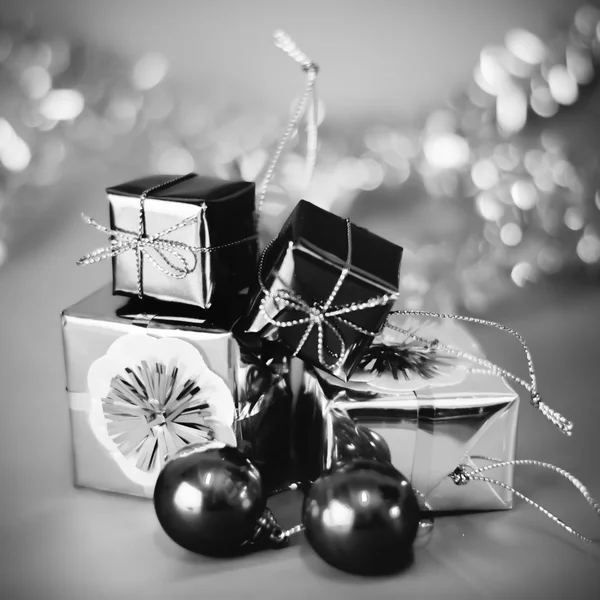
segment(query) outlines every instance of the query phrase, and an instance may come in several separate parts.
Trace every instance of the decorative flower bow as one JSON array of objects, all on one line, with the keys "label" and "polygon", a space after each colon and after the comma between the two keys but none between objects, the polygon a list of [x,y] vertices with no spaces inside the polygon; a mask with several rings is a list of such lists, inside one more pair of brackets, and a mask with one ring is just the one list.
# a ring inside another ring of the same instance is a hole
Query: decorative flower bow
[{"label": "decorative flower bow", "polygon": [[115,341],[106,354],[92,364],[88,374],[88,386],[95,404],[94,428],[98,437],[110,448],[122,455],[121,464],[126,472],[155,474],[174,453],[192,442],[206,444],[216,441],[230,445],[237,445],[232,427],[235,410],[233,398],[224,381],[207,366],[198,350],[188,342],[173,338],[158,339],[142,334],[128,334]]}]

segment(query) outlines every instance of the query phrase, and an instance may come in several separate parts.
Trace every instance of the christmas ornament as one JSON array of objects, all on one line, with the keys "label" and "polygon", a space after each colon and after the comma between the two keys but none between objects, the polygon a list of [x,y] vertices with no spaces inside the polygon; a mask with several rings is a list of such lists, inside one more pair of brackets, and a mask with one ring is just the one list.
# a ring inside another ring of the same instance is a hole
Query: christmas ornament
[{"label": "christmas ornament", "polygon": [[385,463],[391,462],[391,455],[389,447],[383,438],[366,426],[358,425],[349,417],[338,410],[331,418],[332,428],[332,459],[334,464],[349,462],[356,459],[376,460]]},{"label": "christmas ornament", "polygon": [[303,521],[307,538],[312,547],[326,562],[339,569],[352,573],[369,575],[393,573],[408,565],[412,557],[412,547],[419,525],[420,510],[415,494],[406,478],[389,464],[365,460],[356,460],[324,473],[314,482],[305,499],[303,509]]},{"label": "christmas ornament", "polygon": [[93,407],[90,417],[94,431],[107,447],[117,450],[121,457],[120,463],[122,468],[138,479],[146,475],[155,478],[169,456],[191,443],[208,443],[215,440],[235,446],[236,440],[232,427],[235,408],[231,393],[222,379],[208,368],[198,350],[188,342],[172,338],[157,339],[145,334],[128,334],[117,339],[110,347],[107,353],[92,364],[88,373],[88,386],[92,397]]},{"label": "christmas ornament", "polygon": [[205,555],[220,556],[235,555],[256,546],[283,547],[287,542],[288,536],[276,523],[271,513],[266,507],[266,497],[259,472],[238,449],[213,442],[213,444],[185,448],[167,464],[158,477],[154,494],[154,505],[159,522],[166,533],[177,543],[188,550]]}]

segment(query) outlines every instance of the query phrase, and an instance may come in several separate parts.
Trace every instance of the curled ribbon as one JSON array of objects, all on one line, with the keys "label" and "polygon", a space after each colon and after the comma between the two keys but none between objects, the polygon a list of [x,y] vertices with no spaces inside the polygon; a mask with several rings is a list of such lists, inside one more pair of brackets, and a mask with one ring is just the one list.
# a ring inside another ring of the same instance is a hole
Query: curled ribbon
[{"label": "curled ribbon", "polygon": [[[286,287],[273,292],[265,286],[262,274],[264,259],[271,245],[266,247],[259,262],[258,275],[259,281],[264,294],[260,306],[260,312],[267,322],[277,327],[284,328],[306,325],[306,329],[292,356],[297,356],[316,326],[318,333],[318,359],[322,367],[331,371],[335,371],[341,367],[345,358],[346,350],[346,343],[342,334],[339,330],[339,324],[344,324],[366,335],[374,337],[379,332],[371,332],[342,317],[342,315],[360,311],[380,305],[384,305],[398,297],[398,293],[387,294],[359,303],[352,303],[341,305],[334,305],[335,299],[343,283],[350,271],[352,249],[351,236],[351,222],[346,218],[346,227],[348,247],[348,253],[345,265],[331,293],[325,302],[315,302],[311,304],[296,293]],[[273,301],[277,309],[289,307],[308,316],[302,318],[285,320],[279,319],[268,314],[267,305],[269,299]],[[333,333],[339,342],[340,350],[336,353],[327,348],[325,342],[325,328]],[[338,360],[330,364],[325,357],[325,348],[327,353]],[[280,284],[285,285],[279,278]]]},{"label": "curled ribbon", "polygon": [[482,467],[474,468],[461,464],[447,476],[458,486],[467,484],[472,481],[480,481],[503,488],[511,492],[535,508],[569,533],[587,543],[600,543],[600,539],[592,539],[582,534],[569,525],[542,506],[509,485],[483,474],[493,469],[519,465],[540,467],[555,472],[569,481],[580,493],[592,509],[600,516],[600,504],[591,494],[581,481],[565,470],[551,464],[535,460],[525,459],[502,461],[483,456],[474,456],[470,458],[486,461],[492,463]]}]

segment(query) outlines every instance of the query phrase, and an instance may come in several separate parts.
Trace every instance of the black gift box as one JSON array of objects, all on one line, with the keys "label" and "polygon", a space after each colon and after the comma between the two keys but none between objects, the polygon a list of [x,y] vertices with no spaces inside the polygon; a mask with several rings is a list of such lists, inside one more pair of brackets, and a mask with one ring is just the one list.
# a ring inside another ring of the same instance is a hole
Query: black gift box
[{"label": "black gift box", "polygon": [[[240,181],[227,181],[192,174],[187,178],[168,184],[176,176],[162,175],[145,177],[107,189],[110,209],[110,226],[112,230],[137,233],[140,219],[140,195],[153,188],[159,188],[148,193],[144,202],[143,222],[146,236],[150,237],[170,228],[176,229],[161,239],[182,243],[189,247],[206,248],[210,251],[190,253],[187,249],[174,248],[175,252],[158,252],[152,248],[147,249],[152,258],[142,254],[141,267],[142,292],[144,297],[208,308],[218,302],[249,288],[253,281],[256,267],[257,247],[255,224],[255,183]],[[139,291],[137,258],[135,249],[113,255],[113,290],[115,294],[137,295]],[[175,271],[164,258],[175,264],[181,264],[176,252],[196,266],[188,275],[179,278],[168,275]],[[176,228],[185,219],[192,219],[192,223],[184,227]]]},{"label": "black gift box", "polygon": [[[290,216],[276,239],[265,251],[259,276],[263,285],[255,289],[245,326],[247,330],[284,344],[289,350],[307,362],[325,369],[344,380],[350,376],[371,342],[373,336],[380,331],[398,293],[402,248],[360,227],[350,224],[345,220],[302,199]],[[330,304],[325,307],[339,281],[343,268],[348,268],[348,273]],[[342,314],[330,314],[342,308],[363,303],[371,304]],[[319,355],[319,339],[321,331],[323,338]],[[307,337],[307,329],[312,323],[313,327]],[[347,252],[351,243],[350,258]]]}]

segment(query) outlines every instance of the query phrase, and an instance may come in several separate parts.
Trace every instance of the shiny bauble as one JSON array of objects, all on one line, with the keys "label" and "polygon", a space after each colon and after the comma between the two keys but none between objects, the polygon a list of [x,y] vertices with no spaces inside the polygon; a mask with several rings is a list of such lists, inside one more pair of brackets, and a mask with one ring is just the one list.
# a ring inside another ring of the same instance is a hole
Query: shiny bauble
[{"label": "shiny bauble", "polygon": [[384,439],[366,426],[358,425],[349,417],[340,413],[332,413],[331,417],[332,421],[332,464],[345,463],[357,459],[377,460],[381,462],[391,462],[390,450]]},{"label": "shiny bauble", "polygon": [[215,556],[233,555],[240,553],[255,534],[258,521],[265,509],[266,500],[259,472],[237,448],[215,444],[203,446],[184,448],[167,463],[158,477],[154,493],[154,505],[158,519],[163,529],[176,543],[193,552]]},{"label": "shiny bauble", "polygon": [[388,574],[398,572],[412,561],[412,549],[419,525],[420,509],[414,492],[408,481],[390,464],[365,460],[356,460],[325,472],[315,481],[305,498],[303,509],[303,522],[307,539],[319,556],[334,567],[350,573],[368,575]]}]

